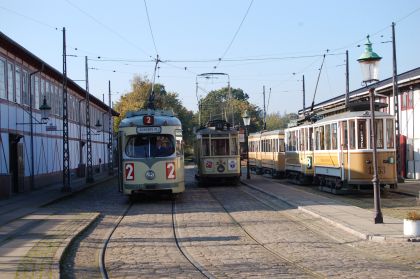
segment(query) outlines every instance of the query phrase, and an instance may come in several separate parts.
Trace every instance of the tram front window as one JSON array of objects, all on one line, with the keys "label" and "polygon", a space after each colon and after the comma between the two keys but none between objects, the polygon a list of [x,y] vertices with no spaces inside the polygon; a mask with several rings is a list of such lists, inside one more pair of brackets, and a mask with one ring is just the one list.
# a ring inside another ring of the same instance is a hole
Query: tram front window
[{"label": "tram front window", "polygon": [[169,135],[137,135],[129,138],[126,147],[126,152],[127,156],[137,158],[160,157],[166,157],[171,155],[175,152],[174,141],[173,136]]},{"label": "tram front window", "polygon": [[220,156],[229,155],[229,139],[212,139],[211,143],[212,151],[212,155],[215,156]]}]

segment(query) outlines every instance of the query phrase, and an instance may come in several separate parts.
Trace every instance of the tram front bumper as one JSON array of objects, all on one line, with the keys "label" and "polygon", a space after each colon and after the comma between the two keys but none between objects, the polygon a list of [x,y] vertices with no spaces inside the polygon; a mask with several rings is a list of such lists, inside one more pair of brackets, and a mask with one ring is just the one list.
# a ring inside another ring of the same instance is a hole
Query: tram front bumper
[{"label": "tram front bumper", "polygon": [[130,195],[145,192],[157,191],[162,192],[169,191],[167,192],[178,193],[183,192],[185,191],[185,187],[184,182],[175,182],[177,183],[173,183],[151,184],[124,184],[123,191],[125,195]]}]

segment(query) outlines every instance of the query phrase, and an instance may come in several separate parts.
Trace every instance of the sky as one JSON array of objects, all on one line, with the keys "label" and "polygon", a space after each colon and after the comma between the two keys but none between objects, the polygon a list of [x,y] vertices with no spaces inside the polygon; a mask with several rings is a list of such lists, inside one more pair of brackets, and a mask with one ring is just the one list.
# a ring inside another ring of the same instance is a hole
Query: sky
[{"label": "sky", "polygon": [[[88,59],[90,93],[101,99],[103,94],[108,94],[108,83],[110,79],[113,102],[131,90],[131,82],[135,75],[145,76],[152,80],[156,56],[161,60],[155,81],[163,84],[168,92],[176,92],[187,109],[197,111],[197,99],[205,96],[209,91],[226,87],[229,81],[232,88],[240,88],[249,95],[251,102],[263,108],[263,88],[265,86],[267,113],[297,112],[302,106],[302,77],[305,76],[306,107],[313,101],[318,75],[319,81],[315,97],[315,103],[330,99],[345,92],[345,50],[349,51],[350,91],[361,87],[362,78],[357,60],[364,50],[366,35],[370,35],[374,51],[383,57],[380,70],[380,78],[385,79],[392,76],[392,38],[391,23],[395,22],[398,73],[402,73],[420,66],[419,44],[420,4],[419,0],[323,1],[297,0],[291,1],[269,0],[123,0],[119,1],[79,0],[0,0],[0,31],[58,70],[62,71],[62,27],[66,28],[67,56],[67,71],[69,77],[85,88],[85,55]],[[207,79],[199,77],[204,73],[224,73],[228,75],[213,75]]]}]

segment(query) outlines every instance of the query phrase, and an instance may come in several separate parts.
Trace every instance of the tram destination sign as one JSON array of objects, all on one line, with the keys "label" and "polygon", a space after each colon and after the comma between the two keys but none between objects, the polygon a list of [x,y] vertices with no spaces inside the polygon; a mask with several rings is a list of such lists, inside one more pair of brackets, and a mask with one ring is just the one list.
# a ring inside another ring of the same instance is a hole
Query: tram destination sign
[{"label": "tram destination sign", "polygon": [[157,133],[161,133],[161,127],[137,127],[137,130],[136,130],[138,134],[146,134]]}]

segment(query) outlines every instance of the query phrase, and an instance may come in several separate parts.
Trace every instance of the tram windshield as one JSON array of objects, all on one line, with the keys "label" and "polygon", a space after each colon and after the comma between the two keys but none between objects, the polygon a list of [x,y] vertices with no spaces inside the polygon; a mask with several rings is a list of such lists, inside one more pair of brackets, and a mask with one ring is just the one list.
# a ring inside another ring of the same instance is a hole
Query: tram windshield
[{"label": "tram windshield", "polygon": [[159,135],[149,134],[147,135],[138,135],[130,137],[127,142],[126,148],[126,152],[127,156],[137,158],[162,157],[166,157],[172,155],[175,151],[175,141],[173,135]]}]

